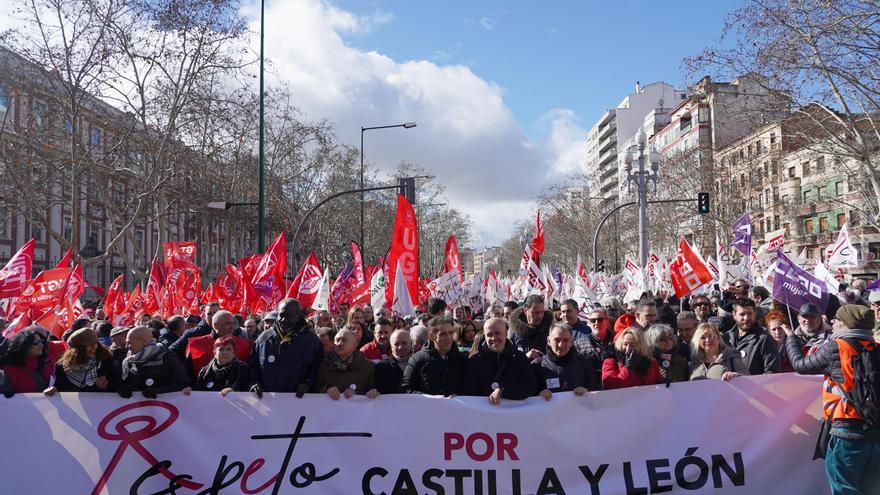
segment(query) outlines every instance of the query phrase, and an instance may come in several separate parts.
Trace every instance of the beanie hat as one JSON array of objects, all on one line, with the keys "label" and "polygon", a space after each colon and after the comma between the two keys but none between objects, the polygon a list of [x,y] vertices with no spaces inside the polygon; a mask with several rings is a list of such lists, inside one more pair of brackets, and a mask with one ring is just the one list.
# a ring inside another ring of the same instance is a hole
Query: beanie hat
[{"label": "beanie hat", "polygon": [[74,331],[68,338],[67,342],[70,347],[78,347],[83,346],[83,347],[98,343],[97,333],[90,328],[81,328],[81,329]]},{"label": "beanie hat", "polygon": [[875,325],[875,317],[874,312],[864,306],[855,304],[847,304],[842,306],[837,310],[836,317],[846,325],[850,329],[873,329]]}]

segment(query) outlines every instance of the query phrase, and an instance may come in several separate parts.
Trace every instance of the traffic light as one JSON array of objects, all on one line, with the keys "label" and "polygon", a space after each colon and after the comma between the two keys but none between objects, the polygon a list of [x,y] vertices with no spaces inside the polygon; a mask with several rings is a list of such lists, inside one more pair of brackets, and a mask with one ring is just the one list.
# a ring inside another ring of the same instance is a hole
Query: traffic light
[{"label": "traffic light", "polygon": [[597,263],[597,271],[600,272],[604,272],[605,270],[605,260],[603,259],[599,259]]},{"label": "traffic light", "polygon": [[415,178],[398,178],[399,194],[401,195],[411,203],[409,204],[415,204],[416,195],[415,192]]},{"label": "traffic light", "polygon": [[698,193],[698,212],[701,214],[706,214],[710,212],[710,197],[709,193],[703,192]]}]

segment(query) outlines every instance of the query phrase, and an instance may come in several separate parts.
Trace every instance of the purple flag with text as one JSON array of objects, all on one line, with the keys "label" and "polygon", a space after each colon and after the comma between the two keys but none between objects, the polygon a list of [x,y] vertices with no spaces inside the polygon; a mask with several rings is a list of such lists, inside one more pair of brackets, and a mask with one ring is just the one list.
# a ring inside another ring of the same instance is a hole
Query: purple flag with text
[{"label": "purple flag with text", "polygon": [[751,250],[752,235],[750,217],[748,213],[747,213],[735,222],[732,227],[734,239],[731,243],[732,246],[745,256],[750,256]]},{"label": "purple flag with text", "polygon": [[793,308],[797,308],[806,303],[814,303],[822,313],[826,310],[829,296],[825,283],[821,280],[798,266],[795,262],[789,259],[782,251],[777,250],[777,263],[775,267],[775,276],[772,294],[773,298]]}]

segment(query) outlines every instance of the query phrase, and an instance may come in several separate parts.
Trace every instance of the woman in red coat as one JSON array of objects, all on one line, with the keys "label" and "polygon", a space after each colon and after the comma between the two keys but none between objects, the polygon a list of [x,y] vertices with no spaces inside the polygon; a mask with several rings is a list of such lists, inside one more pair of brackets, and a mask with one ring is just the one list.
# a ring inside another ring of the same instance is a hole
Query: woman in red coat
[{"label": "woman in red coat", "polygon": [[42,392],[49,384],[51,376],[54,370],[54,363],[49,359],[47,342],[38,332],[30,329],[25,329],[19,333],[11,340],[7,349],[6,360],[3,370],[12,386],[15,393],[33,393]]},{"label": "woman in red coat", "polygon": [[650,350],[642,334],[638,329],[630,327],[621,332],[616,338],[614,347],[615,355],[604,360],[602,371],[602,384],[604,389],[614,389],[645,385],[657,384],[663,381],[658,364],[653,358]]}]

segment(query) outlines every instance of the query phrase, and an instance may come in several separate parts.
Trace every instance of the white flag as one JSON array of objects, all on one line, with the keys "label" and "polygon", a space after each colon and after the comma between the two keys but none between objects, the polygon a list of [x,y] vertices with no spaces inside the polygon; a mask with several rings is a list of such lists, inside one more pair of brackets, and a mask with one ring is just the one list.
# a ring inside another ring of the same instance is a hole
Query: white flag
[{"label": "white flag", "polygon": [[322,279],[313,304],[313,309],[316,311],[325,310],[329,310],[329,299],[330,295],[329,272],[329,268],[323,271]]},{"label": "white flag", "polygon": [[391,310],[402,316],[415,315],[415,309],[412,302],[403,272],[401,263],[398,263],[395,277],[394,292],[392,306]]},{"label": "white flag", "polygon": [[372,276],[370,284],[371,302],[372,307],[377,309],[384,307],[386,303],[385,296],[386,282],[384,273],[382,268],[378,268]]},{"label": "white flag", "polygon": [[839,233],[836,243],[828,248],[828,265],[832,267],[859,267],[858,252],[851,242],[848,232],[846,224],[844,224]]}]

